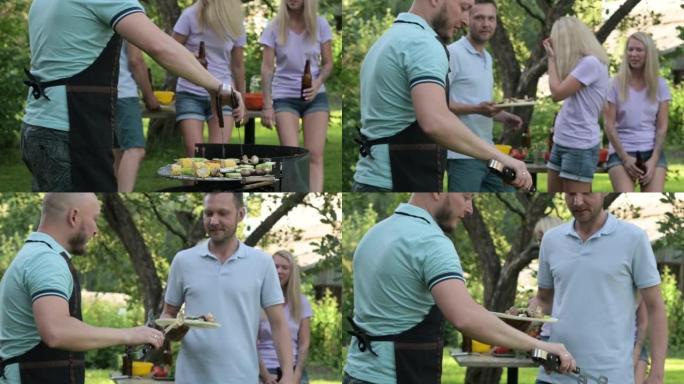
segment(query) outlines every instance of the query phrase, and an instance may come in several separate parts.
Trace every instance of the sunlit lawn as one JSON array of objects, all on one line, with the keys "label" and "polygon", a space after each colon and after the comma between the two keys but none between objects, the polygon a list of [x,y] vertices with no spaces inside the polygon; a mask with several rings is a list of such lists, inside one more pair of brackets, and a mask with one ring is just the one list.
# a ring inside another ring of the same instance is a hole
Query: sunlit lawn
[{"label": "sunlit lawn", "polygon": [[[157,171],[161,166],[173,162],[175,158],[182,157],[184,151],[181,139],[179,134],[178,142],[174,145],[158,149],[148,154],[142,163],[136,186],[136,191],[152,191],[180,185],[177,181],[165,179],[157,175]],[[342,130],[341,117],[342,113],[340,109],[332,110],[324,157],[325,165],[324,191],[337,192],[341,191],[341,149],[342,141],[341,136]],[[31,190],[31,175],[22,161],[17,144],[17,148],[0,152],[0,191],[14,191],[27,192]],[[257,118],[255,143],[260,144],[278,145],[279,143],[276,130],[265,129]],[[239,142],[238,136],[242,135],[244,140],[244,133],[234,129],[231,142],[235,143]],[[147,132],[148,119],[144,119],[145,132]]]},{"label": "sunlit lawn", "polygon": [[[442,383],[457,384],[463,384],[464,382],[466,369],[459,366],[456,362],[449,354],[448,350],[445,350],[443,361],[443,370]],[[680,384],[684,383],[684,358],[668,358],[666,361],[665,372],[666,370],[664,384]],[[534,384],[538,370],[535,368],[521,368],[519,371],[519,384]],[[500,383],[506,383],[507,373],[505,369]]]}]

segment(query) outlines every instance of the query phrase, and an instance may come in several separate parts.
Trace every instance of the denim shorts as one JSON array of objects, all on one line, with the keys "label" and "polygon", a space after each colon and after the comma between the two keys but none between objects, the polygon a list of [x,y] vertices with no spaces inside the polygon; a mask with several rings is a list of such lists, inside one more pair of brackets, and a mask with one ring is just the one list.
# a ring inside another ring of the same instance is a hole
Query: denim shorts
[{"label": "denim shorts", "polygon": [[20,147],[22,155],[22,159],[32,174],[32,192],[67,192],[72,190],[71,175],[71,163],[69,147],[69,132],[31,125],[24,123],[21,133]]},{"label": "denim shorts", "polygon": [[310,102],[304,101],[299,98],[280,98],[272,100],[275,113],[282,112],[290,112],[302,117],[309,113],[325,111],[325,112],[329,112],[329,107],[327,95],[325,92],[319,93]]},{"label": "denim shorts", "polygon": [[145,147],[145,138],[143,133],[142,116],[140,101],[136,96],[131,98],[122,98],[117,100],[116,111],[115,117],[116,121],[114,132],[114,149],[119,148],[124,149]]},{"label": "denim shorts", "polygon": [[[175,109],[176,107],[176,122],[189,119],[203,121],[207,121],[213,117],[213,114],[211,108],[211,101],[209,96],[198,95],[185,92],[178,92],[176,95]],[[232,114],[232,107],[225,105],[222,108],[224,116]]]},{"label": "denim shorts", "polygon": [[551,152],[549,162],[546,164],[548,169],[558,172],[561,178],[588,183],[592,182],[594,173],[598,162],[599,152],[599,144],[594,147],[586,149],[576,149],[562,146],[554,143]]},{"label": "denim shorts", "polygon": [[[618,165],[622,165],[622,161],[616,152],[609,156],[607,163],[607,168],[609,169],[613,167]],[[667,160],[664,152],[662,150],[661,154],[655,167],[667,168]],[[640,151],[641,154],[644,161],[646,161],[650,159],[653,153],[652,149],[651,151]],[[636,157],[636,151],[634,152],[627,152],[628,156]]]}]

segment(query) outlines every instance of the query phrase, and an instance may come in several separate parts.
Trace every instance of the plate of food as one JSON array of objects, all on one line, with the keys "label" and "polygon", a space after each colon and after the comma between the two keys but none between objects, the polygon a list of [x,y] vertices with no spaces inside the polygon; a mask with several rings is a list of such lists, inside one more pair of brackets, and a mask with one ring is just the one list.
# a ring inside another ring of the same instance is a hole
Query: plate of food
[{"label": "plate of food", "polygon": [[504,98],[501,102],[494,104],[494,107],[500,108],[515,107],[532,106],[537,102],[533,99],[529,98],[520,99],[516,98]]},{"label": "plate of food", "polygon": [[491,312],[496,316],[503,319],[514,320],[529,322],[550,323],[554,323],[558,321],[558,319],[545,315],[541,317],[532,317],[525,315],[527,314],[515,315],[497,312]]},{"label": "plate of food", "polygon": [[554,323],[559,320],[543,314],[541,307],[537,307],[536,311],[530,311],[526,308],[520,308],[512,307],[505,312],[507,313],[491,312],[496,316],[502,319],[507,324],[534,337],[539,334],[543,322],[544,323]]},{"label": "plate of food", "polygon": [[161,318],[154,321],[159,326],[164,327],[164,331],[165,333],[172,329],[185,325],[190,327],[205,328],[217,328],[221,326],[214,318],[211,313],[199,316],[186,316],[181,310],[175,318]]}]

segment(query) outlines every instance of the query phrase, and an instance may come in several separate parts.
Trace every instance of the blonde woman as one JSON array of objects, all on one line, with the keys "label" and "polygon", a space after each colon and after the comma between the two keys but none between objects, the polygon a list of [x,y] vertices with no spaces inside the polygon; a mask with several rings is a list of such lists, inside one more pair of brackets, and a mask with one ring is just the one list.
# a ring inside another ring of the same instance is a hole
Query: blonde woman
[{"label": "blonde woman", "polygon": [[[206,66],[209,72],[225,83],[233,85],[241,94],[245,91],[244,55],[243,48],[246,42],[246,36],[243,24],[243,16],[240,0],[200,0],[183,11],[174,27],[173,38],[195,54],[199,53],[200,43],[204,42],[206,54]],[[204,124],[206,120],[209,128],[209,143],[229,142],[234,121],[243,119],[244,108],[242,101],[235,111],[228,106],[223,106],[224,124],[225,128],[221,129],[213,111],[212,101],[205,89],[198,87],[185,79],[179,77],[176,89],[176,119],[179,123],[184,140],[186,156],[194,157],[195,144],[203,142],[203,132]]]},{"label": "blonde woman", "polygon": [[[276,125],[281,145],[288,146],[299,146],[299,125],[302,118],[304,137],[304,147],[309,150],[309,189],[313,192],[323,192],[324,168],[323,152],[325,146],[329,114],[329,106],[324,84],[333,68],[331,43],[332,31],[325,18],[317,15],[317,0],[281,0],[278,13],[263,32],[259,42],[263,45],[263,58],[261,70],[264,97],[263,124],[268,127]],[[302,79],[308,59],[313,80],[310,88],[302,89]]]},{"label": "blonde woman", "polygon": [[[662,192],[664,188],[667,164],[664,154],[662,150],[668,126],[668,111],[671,95],[665,80],[658,76],[659,69],[657,48],[650,36],[642,32],[636,32],[628,38],[620,68],[609,89],[605,111],[605,130],[610,142],[608,166],[610,179],[614,190],[618,192],[633,192],[637,181],[642,192]],[[644,160],[645,172],[636,165],[637,154]]]},{"label": "blonde woman", "polygon": [[543,42],[548,58],[549,87],[553,101],[565,100],[554,124],[553,146],[548,164],[548,192],[590,192],[593,176],[598,159],[600,140],[600,128],[598,122],[607,91],[609,80],[607,66],[608,56],[589,28],[574,16],[564,16],[557,20],[552,27],[551,37]]},{"label": "blonde woman", "polygon": [[[293,355],[295,364],[294,371],[294,384],[308,384],[309,380],[305,369],[305,365],[308,355],[310,339],[310,319],[312,315],[311,307],[305,296],[301,293],[300,276],[299,269],[293,256],[289,251],[281,250],[272,255],[274,261],[285,300],[285,312],[289,327],[293,350]],[[257,343],[257,348],[259,355],[260,381],[265,384],[276,384],[280,378],[281,369],[278,361],[269,323],[267,319],[262,318],[259,328]]]}]

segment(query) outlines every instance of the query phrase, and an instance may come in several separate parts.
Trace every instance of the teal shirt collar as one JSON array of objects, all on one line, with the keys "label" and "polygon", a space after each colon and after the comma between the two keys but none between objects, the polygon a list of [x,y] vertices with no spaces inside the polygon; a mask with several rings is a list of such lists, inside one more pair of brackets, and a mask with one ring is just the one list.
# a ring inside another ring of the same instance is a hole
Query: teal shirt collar
[{"label": "teal shirt collar", "polygon": [[[65,252],[67,256],[71,259],[71,254],[60,244],[51,236],[49,234],[42,232],[31,232],[27,238],[27,240],[38,241],[42,241],[48,243],[56,253],[61,254],[59,253]],[[27,243],[30,244],[32,243]]]},{"label": "teal shirt collar", "polygon": [[421,26],[427,31],[431,33],[432,35],[437,36],[437,34],[428,23],[425,19],[413,13],[407,12],[402,12],[397,16],[396,20],[417,23]]},{"label": "teal shirt collar", "polygon": [[430,213],[424,209],[415,205],[408,203],[402,203],[394,210],[395,214],[398,213],[406,214],[412,216],[422,219],[426,221],[430,224],[435,226],[435,227],[439,228],[439,226],[434,219]]}]

